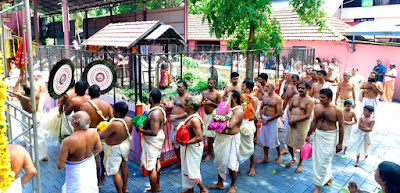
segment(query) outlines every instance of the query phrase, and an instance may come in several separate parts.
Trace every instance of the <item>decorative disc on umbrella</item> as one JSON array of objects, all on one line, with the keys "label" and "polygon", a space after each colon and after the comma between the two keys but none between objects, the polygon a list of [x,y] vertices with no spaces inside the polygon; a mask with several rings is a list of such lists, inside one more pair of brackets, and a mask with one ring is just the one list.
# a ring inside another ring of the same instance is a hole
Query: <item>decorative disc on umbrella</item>
[{"label": "decorative disc on umbrella", "polygon": [[116,80],[116,74],[114,68],[111,64],[106,61],[100,60],[96,61],[94,61],[89,64],[85,69],[83,75],[83,80],[86,81],[89,86],[96,85],[100,87],[101,94],[107,93],[110,90],[114,87]]},{"label": "decorative disc on umbrella", "polygon": [[49,93],[52,98],[57,99],[64,95],[68,90],[73,83],[74,85],[74,70],[75,70],[73,62],[67,59],[62,59],[64,60],[59,61],[51,70],[48,83],[49,83],[48,87]]}]

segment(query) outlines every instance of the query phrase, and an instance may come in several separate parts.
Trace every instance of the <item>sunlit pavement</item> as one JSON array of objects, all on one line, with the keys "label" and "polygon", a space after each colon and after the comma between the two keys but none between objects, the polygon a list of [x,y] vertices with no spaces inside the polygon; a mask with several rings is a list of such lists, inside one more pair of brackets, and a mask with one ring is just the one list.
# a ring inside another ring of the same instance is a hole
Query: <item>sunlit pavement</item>
[{"label": "sunlit pavement", "polygon": [[[380,162],[386,160],[400,163],[399,155],[400,147],[400,104],[396,103],[383,103],[381,102],[377,111],[376,124],[371,136],[372,141],[370,157],[366,162],[362,159],[360,167],[354,168],[356,153],[357,127],[353,128],[353,133],[350,144],[348,155],[343,156],[343,151],[335,155],[332,162],[333,166],[333,184],[322,188],[322,192],[343,192],[343,189],[347,190],[347,185],[350,180],[355,181],[361,189],[371,192],[378,192],[378,185],[374,179],[374,170]],[[303,161],[303,173],[295,173],[296,163],[290,168],[285,168],[283,164],[288,162],[292,159],[289,154],[285,154],[281,165],[276,163],[276,149],[270,152],[270,163],[256,164],[256,177],[250,177],[247,175],[249,170],[249,161],[244,162],[241,166],[241,171],[238,176],[237,183],[237,192],[277,192],[312,192],[315,187],[313,183],[312,163],[311,159]],[[48,148],[49,162],[41,162],[42,192],[47,193],[60,192],[65,179],[65,169],[58,170],[56,166],[56,161],[60,147],[54,139],[48,141]],[[177,192],[181,190],[181,173],[180,169],[172,169],[168,166],[162,169],[161,178],[161,184],[162,192]],[[138,165],[130,160],[129,165],[129,174],[128,187],[131,192],[142,192],[149,184],[148,177],[143,177]],[[209,162],[201,162],[201,170],[203,181],[206,186],[216,183],[217,179],[217,175],[213,160]],[[108,176],[108,180],[103,181],[103,187],[99,192],[116,192],[113,183],[112,176]],[[256,151],[256,160],[261,159],[263,154],[262,148],[257,144]],[[210,192],[227,192],[229,187],[230,179],[225,182],[225,190],[210,190]],[[24,192],[32,192],[31,183],[24,185]],[[199,188],[197,186],[194,191],[199,192]],[[299,154],[297,156],[299,160]]]}]

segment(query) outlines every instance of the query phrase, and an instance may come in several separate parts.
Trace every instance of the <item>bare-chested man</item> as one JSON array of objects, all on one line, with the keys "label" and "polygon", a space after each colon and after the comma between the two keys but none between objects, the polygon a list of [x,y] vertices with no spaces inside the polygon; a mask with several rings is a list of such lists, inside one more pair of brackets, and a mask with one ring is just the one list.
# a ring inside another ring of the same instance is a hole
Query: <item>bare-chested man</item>
[{"label": "bare-chested man", "polygon": [[244,101],[246,102],[246,106],[244,106],[244,113],[242,124],[240,127],[240,137],[239,158],[239,162],[242,163],[249,159],[250,159],[250,167],[249,176],[255,176],[255,171],[254,156],[255,158],[254,149],[254,136],[257,132],[256,125],[254,125],[254,120],[256,120],[256,113],[255,109],[259,109],[257,108],[258,103],[257,98],[251,95],[251,91],[253,90],[254,84],[253,82],[246,80],[242,83],[242,99],[241,103],[244,105]]},{"label": "bare-chested man", "polygon": [[160,105],[160,102],[162,97],[161,92],[157,89],[153,89],[149,95],[149,101],[151,108],[147,114],[146,128],[141,127],[137,127],[137,131],[143,134],[141,142],[142,147],[141,160],[141,165],[149,172],[150,188],[145,190],[154,193],[161,191],[160,182],[160,172],[161,168],[160,159],[163,143],[164,143],[165,135],[162,128],[166,122],[166,114],[164,110]]},{"label": "bare-chested man", "polygon": [[318,82],[317,77],[317,69],[316,71],[315,69],[311,71],[311,79],[305,82],[308,82],[311,87],[314,83]]},{"label": "bare-chested man", "polygon": [[207,128],[213,116],[212,114],[215,108],[217,108],[219,104],[222,100],[222,97],[220,93],[215,89],[216,83],[215,79],[209,78],[208,81],[208,90],[202,92],[202,99],[201,103],[204,107],[205,114],[204,115],[204,120],[203,135],[208,138],[207,139],[208,149],[205,160],[203,161],[208,162],[210,159],[212,154],[214,154],[213,146],[215,134],[215,130],[207,130]]},{"label": "bare-chested man", "polygon": [[231,179],[231,185],[227,193],[235,193],[237,188],[236,183],[237,174],[239,167],[238,153],[239,149],[240,141],[240,128],[244,115],[243,109],[240,105],[240,93],[235,90],[232,91],[231,110],[233,114],[227,125],[226,129],[221,133],[216,132],[215,149],[215,156],[214,163],[216,167],[218,174],[218,180],[217,184],[209,186],[210,189],[224,189],[224,185],[223,183],[227,176],[227,169]]},{"label": "bare-chested man", "polygon": [[75,82],[73,82],[66,93],[62,96],[58,102],[59,109],[59,113],[60,115],[64,113],[62,112],[65,112],[66,106],[69,102],[69,100],[77,96],[76,92],[75,91]]},{"label": "bare-chested man", "polygon": [[[355,106],[356,99],[355,88],[354,84],[350,82],[350,73],[348,72],[344,72],[343,75],[343,81],[339,83],[338,82],[336,96],[335,101],[335,105],[339,107],[342,110],[344,110],[344,103],[346,100],[350,100]],[[338,101],[339,99],[339,103]]]},{"label": "bare-chested man", "polygon": [[[80,110],[85,111],[89,114],[90,118],[90,128],[95,129],[97,129],[97,125],[102,121],[106,121],[109,119],[113,118],[113,111],[111,105],[107,102],[100,99],[100,87],[97,85],[93,85],[89,87],[89,95],[91,99],[86,102],[82,105]],[[100,157],[102,161],[103,160],[104,154],[102,151],[100,154],[95,156],[97,166],[98,176],[98,182],[99,188],[102,188],[101,180],[106,180],[103,162],[101,162],[102,166],[99,159]],[[100,169],[100,166],[103,170],[101,173]]]},{"label": "bare-chested man", "polygon": [[360,89],[364,89],[363,90],[362,107],[366,106],[370,106],[374,107],[374,111],[371,116],[371,117],[375,118],[375,112],[377,111],[378,101],[378,96],[383,94],[383,87],[381,83],[382,82],[378,82],[378,74],[375,72],[371,72],[370,76],[368,78],[368,82],[364,82],[361,86]]},{"label": "bare-chested man", "polygon": [[[23,185],[29,182],[37,173],[37,171],[28,152],[25,149],[25,148],[20,145],[13,143],[15,144],[8,144],[7,146],[11,161],[11,169],[15,174],[14,180],[12,181],[11,185],[8,190],[3,193],[22,193],[22,185]],[[23,168],[24,172],[24,174],[21,178],[20,173]]]},{"label": "bare-chested man", "polygon": [[[24,80],[24,76],[22,74],[18,79],[15,86],[13,90],[14,92],[18,93],[20,88],[20,84],[22,85],[24,93],[19,93],[22,95],[16,95],[16,97],[20,102],[22,109],[31,114],[34,113],[32,112],[38,113],[39,102],[40,98],[40,94],[39,90],[35,89],[35,98],[36,108],[33,108],[32,101],[29,100],[24,97],[26,97],[30,98],[31,96],[31,92],[30,88],[26,83]],[[44,136],[44,134],[40,129],[38,133],[39,160],[47,161],[48,160],[47,149],[47,144],[46,140]],[[25,142],[25,143],[29,144],[30,138],[29,140],[30,135],[33,136],[33,133],[31,129],[29,136],[29,133],[25,133],[23,138]],[[23,123],[29,126],[28,123],[28,117],[23,115],[21,117]]]},{"label": "bare-chested man", "polygon": [[182,188],[185,190],[180,193],[194,193],[194,186],[198,185],[201,193],[208,193],[207,189],[203,183],[201,177],[200,167],[203,151],[203,138],[202,134],[203,122],[201,118],[197,112],[200,106],[198,100],[194,97],[188,97],[185,102],[185,110],[188,114],[188,118],[181,124],[186,126],[190,133],[190,138],[187,142],[183,142],[178,139],[177,138],[177,142],[180,143],[181,159],[182,167],[181,171],[182,175]]},{"label": "bare-chested man", "polygon": [[[129,174],[127,163],[130,149],[130,144],[132,129],[131,117],[126,116],[128,112],[128,107],[125,102],[119,102],[114,104],[113,108],[114,116],[112,123],[102,132],[100,134],[100,138],[105,140],[104,152],[106,152],[103,162],[107,175],[113,175],[114,180],[114,184],[118,193],[128,192],[127,184],[128,180]],[[120,167],[121,169],[123,183],[121,187],[121,176],[119,172]]]},{"label": "bare-chested man", "polygon": [[280,149],[279,145],[280,145],[278,138],[278,119],[282,114],[282,99],[274,92],[275,88],[275,83],[268,82],[266,86],[265,95],[263,101],[261,105],[261,111],[260,111],[262,118],[261,122],[262,124],[260,138],[261,143],[264,148],[264,158],[256,162],[259,163],[269,162],[268,153],[269,148],[276,148],[278,153],[277,163],[282,163],[282,154],[280,153]]},{"label": "bare-chested man", "polygon": [[312,78],[312,67],[310,66],[306,66],[302,67],[304,68],[304,73],[301,75],[300,80],[301,81],[305,81],[307,82],[311,80]]},{"label": "bare-chested man", "polygon": [[239,83],[239,74],[236,72],[232,72],[231,75],[231,84],[226,85],[225,89],[224,90],[224,95],[223,93],[224,100],[226,100],[229,93],[230,92],[233,90],[235,90],[239,92],[240,94],[241,92],[241,85]]},{"label": "bare-chested man", "polygon": [[264,95],[265,87],[268,81],[268,74],[264,73],[260,73],[258,77],[258,82],[256,85],[257,90],[255,92],[255,96],[256,96],[258,100],[256,112],[256,119],[254,119],[254,123],[256,128],[256,130],[254,134],[254,143],[257,143],[257,131],[258,127],[257,124],[260,119],[261,121],[261,117],[257,117],[257,116],[259,113],[261,105]]},{"label": "bare-chested man", "polygon": [[86,94],[86,91],[88,87],[85,81],[78,81],[75,86],[75,90],[76,96],[70,99],[69,100],[66,104],[65,107],[65,111],[66,115],[70,115],[72,112],[76,112],[79,111],[83,104],[89,100],[90,100],[90,96]]},{"label": "bare-chested man", "polygon": [[283,101],[284,121],[284,125],[282,142],[284,147],[280,154],[284,154],[289,152],[288,151],[287,146],[285,142],[287,133],[289,128],[289,125],[288,108],[290,100],[297,94],[298,94],[297,87],[297,86],[299,82],[299,75],[295,74],[292,74],[291,79],[291,81],[287,83],[287,87],[285,93],[283,97]]},{"label": "bare-chested man", "polygon": [[187,114],[184,109],[185,99],[191,96],[187,91],[187,83],[183,81],[179,81],[177,84],[177,93],[174,100],[174,104],[175,105],[166,107],[166,111],[171,111],[170,117],[168,120],[172,125],[171,131],[169,136],[174,145],[175,155],[176,155],[178,159],[177,163],[171,166],[171,168],[177,168],[181,166],[179,145],[175,140],[175,138],[177,130],[178,125],[182,122],[187,118]]},{"label": "bare-chested man", "polygon": [[[323,89],[319,90],[319,96],[320,104],[315,105],[314,112],[313,120],[311,123],[310,129],[307,135],[306,142],[309,142],[310,135],[315,132],[312,152],[314,183],[317,186],[313,193],[319,193],[322,186],[328,184],[332,184],[332,159],[334,154],[339,152],[342,150],[342,146],[344,126],[344,119],[343,112],[337,107],[330,102],[332,102],[333,92],[329,89]],[[339,128],[338,131],[337,124]]]},{"label": "bare-chested man", "polygon": [[[308,96],[308,92],[311,86],[307,82],[303,81],[298,84],[298,90],[299,94],[295,95],[289,103],[288,112],[288,121],[290,126],[288,133],[286,137],[286,142],[288,146],[292,159],[290,162],[286,164],[286,167],[291,167],[292,164],[297,163],[297,160],[294,153],[294,149],[301,149],[305,142],[309,128],[310,120],[311,115],[314,108],[314,103],[310,96]],[[295,172],[300,174],[302,171],[302,160],[300,157],[300,161]]]},{"label": "bare-chested man", "polygon": [[315,104],[318,104],[319,102],[319,91],[324,88],[330,88],[331,86],[331,84],[330,83],[325,81],[327,75],[326,71],[322,70],[317,72],[317,78],[318,82],[313,84],[311,87],[310,93],[310,97],[312,97],[315,102]]},{"label": "bare-chested man", "polygon": [[62,169],[66,163],[66,181],[63,187],[63,193],[68,192],[99,192],[97,184],[98,180],[96,176],[96,166],[94,154],[101,152],[102,149],[100,139],[96,130],[92,129],[89,129],[90,118],[88,113],[83,111],[79,111],[72,116],[72,124],[75,132],[63,140],[59,156],[58,155],[57,165],[58,169]]}]

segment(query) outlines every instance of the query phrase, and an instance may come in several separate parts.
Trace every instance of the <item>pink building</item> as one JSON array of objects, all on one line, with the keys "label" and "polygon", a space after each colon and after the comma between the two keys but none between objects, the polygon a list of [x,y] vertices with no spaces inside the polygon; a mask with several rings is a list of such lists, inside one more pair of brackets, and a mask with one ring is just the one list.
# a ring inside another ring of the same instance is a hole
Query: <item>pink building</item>
[{"label": "pink building", "polygon": [[[388,70],[390,61],[397,63],[397,71],[400,71],[400,47],[384,45],[378,43],[357,41],[354,46],[354,51],[352,40],[344,36],[346,29],[350,28],[351,26],[340,20],[332,16],[327,16],[326,27],[319,32],[317,26],[302,25],[296,12],[291,7],[274,7],[271,14],[280,22],[282,34],[286,41],[283,45],[285,48],[294,47],[310,47],[315,48],[315,57],[332,59],[336,58],[340,65],[340,72],[349,71],[354,67],[358,68],[361,75],[367,78],[375,65],[377,59],[381,59]],[[188,24],[188,42],[190,51],[197,49],[201,43],[214,43],[218,42],[219,45],[226,45],[227,40],[220,40],[211,35],[207,23],[202,24],[202,15],[189,15]],[[400,89],[395,89],[394,99],[400,100]],[[395,84],[400,86],[400,78],[397,78]]]}]

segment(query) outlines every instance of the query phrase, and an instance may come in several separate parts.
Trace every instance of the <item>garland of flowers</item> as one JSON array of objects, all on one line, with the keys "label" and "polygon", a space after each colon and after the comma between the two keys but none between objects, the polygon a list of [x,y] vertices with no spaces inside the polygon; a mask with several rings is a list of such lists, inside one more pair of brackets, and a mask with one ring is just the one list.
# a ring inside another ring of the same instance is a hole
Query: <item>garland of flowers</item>
[{"label": "garland of flowers", "polygon": [[[0,192],[4,192],[7,191],[15,177],[15,173],[11,170],[11,161],[7,146],[8,142],[8,139],[6,135],[7,127],[6,118],[4,114],[4,112],[6,109],[6,105],[5,101],[7,97],[7,90],[6,92],[7,87],[4,81],[3,70],[3,66],[1,58],[3,57],[3,53],[0,52],[0,188]],[[2,33],[2,29],[0,29],[0,34]]]}]

